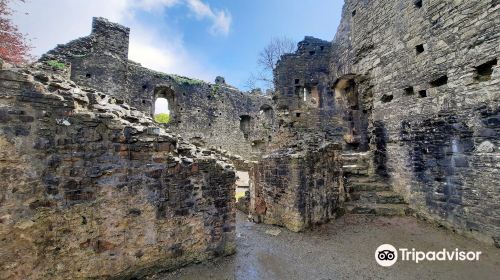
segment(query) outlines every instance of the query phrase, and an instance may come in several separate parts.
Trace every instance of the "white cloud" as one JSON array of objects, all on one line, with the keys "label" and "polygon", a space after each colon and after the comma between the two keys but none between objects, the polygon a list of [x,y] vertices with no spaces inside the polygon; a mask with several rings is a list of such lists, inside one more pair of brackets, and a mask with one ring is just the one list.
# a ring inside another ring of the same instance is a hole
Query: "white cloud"
[{"label": "white cloud", "polygon": [[193,11],[198,19],[208,18],[213,21],[213,23],[210,29],[212,34],[217,34],[228,35],[230,28],[232,20],[231,14],[227,11],[223,10],[214,10],[207,4],[206,4],[200,0],[186,0],[189,8]]},{"label": "white cloud", "polygon": [[21,31],[29,34],[29,38],[34,38],[33,42],[35,46],[34,55],[40,55],[55,47],[56,44],[65,43],[69,41],[89,34],[91,26],[91,18],[97,16],[107,18],[111,21],[120,23],[131,28],[129,58],[149,68],[160,71],[178,74],[211,81],[216,76],[214,71],[200,63],[200,59],[190,54],[182,40],[183,34],[174,32],[171,34],[165,35],[163,30],[152,24],[146,26],[136,20],[134,14],[139,10],[151,13],[157,13],[176,5],[184,4],[197,15],[198,20],[209,19],[213,22],[209,32],[213,34],[228,34],[232,18],[228,12],[213,10],[206,4],[199,0],[81,0],[33,0],[13,7],[19,12],[14,15],[14,22],[19,25]]}]

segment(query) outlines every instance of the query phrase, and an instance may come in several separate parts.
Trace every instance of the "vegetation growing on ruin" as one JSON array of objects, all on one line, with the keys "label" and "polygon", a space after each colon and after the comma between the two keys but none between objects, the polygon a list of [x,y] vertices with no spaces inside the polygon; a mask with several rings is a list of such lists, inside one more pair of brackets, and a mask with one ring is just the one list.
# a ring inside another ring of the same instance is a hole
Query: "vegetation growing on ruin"
[{"label": "vegetation growing on ruin", "polygon": [[172,74],[173,75],[170,75],[174,80],[176,83],[181,84],[195,85],[199,85],[204,83],[202,80],[194,79],[189,78]]},{"label": "vegetation growing on ruin", "polygon": [[157,114],[154,116],[154,120],[158,123],[162,123],[165,124],[169,122],[170,121],[170,117],[169,114],[165,113],[159,113],[161,114]]},{"label": "vegetation growing on ruin", "polygon": [[65,64],[64,63],[57,60],[50,60],[46,62],[47,65],[57,69],[63,69],[65,68]]},{"label": "vegetation growing on ruin", "polygon": [[214,96],[218,95],[220,89],[220,85],[219,84],[215,84],[212,88],[212,93],[211,91],[212,96],[216,97]]}]

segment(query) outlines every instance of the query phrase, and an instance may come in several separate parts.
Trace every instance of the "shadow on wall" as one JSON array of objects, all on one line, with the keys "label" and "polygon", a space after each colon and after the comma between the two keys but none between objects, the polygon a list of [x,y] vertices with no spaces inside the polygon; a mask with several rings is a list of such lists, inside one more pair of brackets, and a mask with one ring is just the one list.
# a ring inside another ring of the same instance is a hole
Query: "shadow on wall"
[{"label": "shadow on wall", "polygon": [[373,122],[372,143],[375,148],[373,153],[374,159],[374,169],[376,175],[383,177],[388,177],[387,166],[387,139],[388,141],[387,131],[383,122],[379,121]]},{"label": "shadow on wall", "polygon": [[368,111],[362,109],[357,83],[355,81],[355,74],[349,74],[338,80],[335,86],[335,100],[343,122],[345,129],[343,137],[345,143],[344,148],[347,150],[366,151],[368,148],[368,137],[367,133],[368,123]]},{"label": "shadow on wall", "polygon": [[466,155],[473,152],[474,148],[473,135],[473,131],[463,122],[458,120],[457,116],[449,116],[439,119],[427,119],[420,123],[412,124],[405,122],[402,123],[400,133],[402,139],[408,141],[410,146],[409,150],[412,170],[416,180],[422,184],[419,186],[413,186],[412,192],[425,192],[425,203],[430,211],[439,215],[443,218],[449,218],[450,215],[454,215],[463,206],[463,187],[466,182],[467,177],[462,168],[469,167],[468,159]]},{"label": "shadow on wall", "polygon": [[247,141],[252,127],[252,122],[253,118],[251,116],[247,115],[241,115],[240,118],[240,130],[243,132],[244,136],[244,137]]}]

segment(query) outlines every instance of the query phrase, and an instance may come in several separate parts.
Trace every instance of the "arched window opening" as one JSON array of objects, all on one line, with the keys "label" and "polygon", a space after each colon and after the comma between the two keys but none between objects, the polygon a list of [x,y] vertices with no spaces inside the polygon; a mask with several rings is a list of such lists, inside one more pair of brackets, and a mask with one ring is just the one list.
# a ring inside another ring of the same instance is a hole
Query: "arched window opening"
[{"label": "arched window opening", "polygon": [[176,113],[174,109],[175,107],[175,96],[174,92],[170,87],[166,86],[157,86],[154,91],[154,105],[151,111],[154,118],[157,123],[161,123],[165,124],[168,123],[172,123],[175,118]]},{"label": "arched window opening", "polygon": [[168,123],[170,120],[170,115],[169,104],[167,99],[162,97],[160,97],[155,100],[154,111],[154,118],[156,122],[161,123]]}]

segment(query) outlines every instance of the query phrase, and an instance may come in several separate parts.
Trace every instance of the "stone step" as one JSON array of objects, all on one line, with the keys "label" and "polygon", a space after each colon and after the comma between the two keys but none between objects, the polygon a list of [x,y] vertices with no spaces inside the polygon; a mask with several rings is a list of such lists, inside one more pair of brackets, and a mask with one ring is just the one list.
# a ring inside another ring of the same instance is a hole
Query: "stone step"
[{"label": "stone step", "polygon": [[347,176],[348,180],[348,182],[357,183],[379,182],[384,182],[385,180],[380,178],[376,176],[361,174],[362,175],[357,175],[349,174],[351,175]]},{"label": "stone step", "polygon": [[389,191],[392,189],[391,186],[385,183],[381,182],[350,182],[349,185],[350,192],[372,191],[381,191],[379,192],[385,191]]},{"label": "stone step", "polygon": [[392,191],[362,191],[360,192],[354,192],[350,193],[351,200],[356,201],[368,203],[387,204],[405,204],[404,198],[400,195]]},{"label": "stone step", "polygon": [[354,202],[348,202],[345,204],[345,208],[348,213],[355,214],[365,214],[385,216],[402,216],[407,215],[410,211],[409,207],[405,204],[369,204]]},{"label": "stone step", "polygon": [[370,152],[360,152],[358,153],[342,153],[342,157],[345,158],[367,158],[371,156]]},{"label": "stone step", "polygon": [[343,165],[342,169],[345,174],[368,174],[368,168],[367,166],[359,165]]}]

